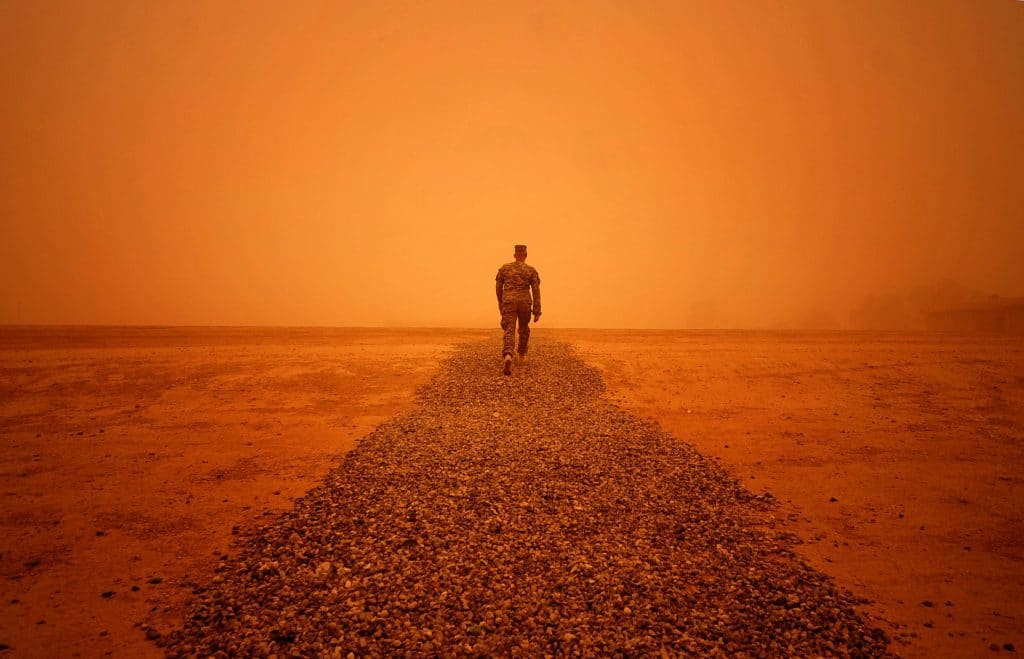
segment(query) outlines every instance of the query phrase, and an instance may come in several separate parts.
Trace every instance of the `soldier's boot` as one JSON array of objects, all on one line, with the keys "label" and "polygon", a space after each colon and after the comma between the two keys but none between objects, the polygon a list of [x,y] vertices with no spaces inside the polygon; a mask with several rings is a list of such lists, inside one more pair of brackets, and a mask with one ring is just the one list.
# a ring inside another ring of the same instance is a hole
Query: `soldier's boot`
[{"label": "soldier's boot", "polygon": [[518,366],[521,368],[525,366],[527,361],[527,356],[523,353],[519,353],[518,356]]},{"label": "soldier's boot", "polygon": [[507,376],[512,375],[512,357],[509,353],[504,356],[503,374]]}]

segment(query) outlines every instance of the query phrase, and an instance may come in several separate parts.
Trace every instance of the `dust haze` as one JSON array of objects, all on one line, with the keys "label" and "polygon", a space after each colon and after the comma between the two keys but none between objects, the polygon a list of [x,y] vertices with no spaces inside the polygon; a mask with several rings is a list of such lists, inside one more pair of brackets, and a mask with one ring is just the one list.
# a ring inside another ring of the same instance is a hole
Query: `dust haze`
[{"label": "dust haze", "polygon": [[1024,291],[1024,3],[806,3],[785,4],[571,3],[306,3],[259,7],[244,3],[3,3],[0,7],[0,68],[6,97],[0,107],[0,323],[399,326],[495,326],[493,277],[516,243],[526,243],[542,278],[546,325],[559,327],[714,328],[923,328],[958,322],[957,309],[1019,308]]}]

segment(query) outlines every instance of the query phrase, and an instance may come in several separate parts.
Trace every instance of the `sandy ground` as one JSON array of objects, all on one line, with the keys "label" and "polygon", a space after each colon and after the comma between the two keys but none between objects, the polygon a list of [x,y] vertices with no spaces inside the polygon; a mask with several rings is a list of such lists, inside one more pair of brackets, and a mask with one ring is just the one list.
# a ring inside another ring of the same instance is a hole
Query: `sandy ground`
[{"label": "sandy ground", "polygon": [[[287,507],[324,474],[355,441],[387,417],[411,407],[415,388],[427,380],[453,343],[498,335],[494,330],[27,330],[0,328],[0,493],[0,640],[20,656],[82,655],[161,656],[145,638],[144,626],[174,627],[193,588],[211,577],[219,555],[231,551],[232,527],[251,525]],[[613,398],[719,459],[755,491],[772,491],[810,563],[874,602],[868,609],[894,623],[895,650],[909,656],[988,656],[989,644],[1024,643],[1024,454],[1024,340],[930,335],[553,331],[540,326],[537,333],[574,342],[586,359],[601,368]]]},{"label": "sandy ground", "polygon": [[633,413],[656,420],[667,430],[723,462],[754,491],[770,491],[780,503],[779,513],[805,542],[800,548],[809,563],[873,602],[867,610],[895,624],[883,626],[894,636],[893,650],[907,656],[987,657],[1008,642],[1020,649],[1024,639],[1024,339],[898,334],[724,332],[720,333],[561,331],[552,334],[575,343],[583,356],[602,370],[610,395]]},{"label": "sandy ground", "polygon": [[258,523],[263,516],[286,508],[324,475],[344,451],[383,420],[411,406],[416,387],[427,381],[452,344],[488,334],[483,332],[347,330],[21,330],[0,327],[0,494],[0,640],[18,656],[162,656],[162,651],[145,639],[144,624],[163,630],[177,623],[196,582],[208,582],[220,554],[229,551],[234,526]]}]

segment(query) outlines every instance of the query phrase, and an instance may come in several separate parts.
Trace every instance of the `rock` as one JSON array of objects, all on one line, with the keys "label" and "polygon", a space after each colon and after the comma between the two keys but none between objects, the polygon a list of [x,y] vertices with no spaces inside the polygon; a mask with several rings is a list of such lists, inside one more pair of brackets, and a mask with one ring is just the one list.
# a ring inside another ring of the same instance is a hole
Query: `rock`
[{"label": "rock", "polygon": [[170,656],[429,656],[463,654],[482,656],[710,656],[886,656],[888,639],[856,613],[861,601],[806,565],[792,552],[799,539],[772,517],[772,494],[751,494],[719,464],[647,420],[630,415],[605,398],[600,375],[575,356],[569,345],[538,342],[527,377],[502,378],[490,345],[472,344],[454,349],[432,382],[420,390],[417,407],[368,433],[317,486],[279,515],[257,517],[244,535],[235,526],[232,554],[217,557],[215,573],[205,584],[189,584],[194,593],[181,628],[160,637]]},{"label": "rock", "polygon": [[105,599],[109,599],[113,597],[116,593],[113,591],[103,591],[105,592],[101,593],[101,597]]}]

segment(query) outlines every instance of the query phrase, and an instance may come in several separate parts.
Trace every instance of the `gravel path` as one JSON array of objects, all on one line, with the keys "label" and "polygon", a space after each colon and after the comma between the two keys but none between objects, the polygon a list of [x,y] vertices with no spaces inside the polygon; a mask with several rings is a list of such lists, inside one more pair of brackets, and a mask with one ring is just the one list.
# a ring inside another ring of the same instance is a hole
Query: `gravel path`
[{"label": "gravel path", "polygon": [[250,532],[193,603],[184,628],[164,638],[169,655],[389,655],[581,655],[884,656],[887,638],[855,613],[856,600],[794,556],[786,539],[765,523],[772,505],[744,490],[714,462],[650,424],[623,412],[603,398],[601,375],[581,361],[568,345],[536,341],[530,364],[510,377],[502,377],[494,343],[475,343],[460,347],[421,394],[418,409],[384,424],[360,442],[322,484],[296,503],[294,511]]}]

